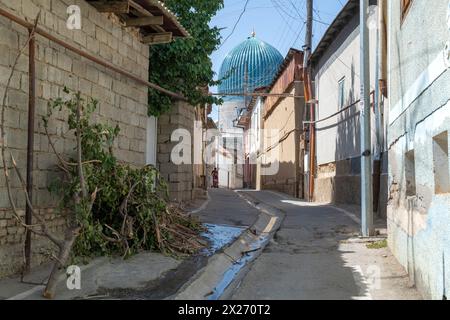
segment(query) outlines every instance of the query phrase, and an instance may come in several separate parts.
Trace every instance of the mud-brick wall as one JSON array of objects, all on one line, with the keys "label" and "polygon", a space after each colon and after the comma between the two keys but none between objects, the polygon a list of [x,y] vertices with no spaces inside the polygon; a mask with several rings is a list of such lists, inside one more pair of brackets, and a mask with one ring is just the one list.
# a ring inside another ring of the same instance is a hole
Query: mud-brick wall
[{"label": "mud-brick wall", "polygon": [[[38,35],[36,52],[37,102],[36,109],[37,115],[35,135],[34,190],[34,203],[54,231],[64,231],[65,221],[54,208],[59,200],[47,190],[48,185],[59,173],[55,168],[56,160],[55,155],[51,152],[47,138],[43,133],[41,118],[46,112],[49,99],[65,96],[63,92],[64,85],[73,90],[79,90],[84,97],[93,97],[99,101],[99,106],[91,120],[120,125],[121,133],[114,149],[119,159],[135,165],[145,165],[147,105],[147,88],[125,77],[110,71],[76,55]],[[148,64],[149,48],[140,42],[136,30],[124,29],[118,22],[115,16],[100,13],[86,2],[81,0],[0,0],[0,6],[14,14],[29,21],[33,21],[41,9],[40,27],[55,36],[83,50],[130,72],[143,79],[148,79]],[[28,94],[28,58],[26,54],[20,59],[17,70],[12,79],[5,118],[8,147],[12,150],[22,174],[25,175],[26,165]],[[24,232],[11,215],[3,174],[0,174],[0,277],[15,272],[21,267]],[[0,96],[2,96],[12,63],[19,50],[27,40],[27,30],[3,17],[0,17]],[[58,151],[67,156],[74,152],[74,139],[67,131],[66,114],[60,112],[50,123],[50,133]],[[81,8],[82,22],[82,30],[69,30],[66,26],[68,5],[77,5]],[[34,264],[39,263],[46,257],[38,254],[48,247],[48,243],[41,238],[33,241]],[[13,178],[12,185],[15,202],[23,214],[24,196],[20,189],[17,179]]]},{"label": "mud-brick wall", "polygon": [[[264,128],[267,132],[264,143],[264,150],[271,150],[265,154],[269,158],[273,158],[279,160],[279,170],[273,175],[267,175],[262,178],[263,184],[262,188],[282,192],[295,197],[296,195],[296,178],[295,147],[296,143],[295,138],[295,128],[301,125],[295,123],[295,107],[293,99],[284,99],[264,121]],[[292,89],[291,94],[294,94],[294,89]],[[278,132],[278,138],[276,135]]]},{"label": "mud-brick wall", "polygon": [[[193,151],[193,147],[192,143],[194,135],[195,110],[194,107],[185,102],[179,101],[174,104],[169,113],[161,116],[158,120],[158,166],[163,177],[168,183],[170,195],[170,199],[175,202],[185,202],[193,199]],[[173,149],[177,145],[183,147],[186,151],[191,150],[191,162],[182,164],[174,164],[171,157]],[[188,131],[191,138],[181,141],[171,141],[172,133],[178,129],[184,129]]]}]

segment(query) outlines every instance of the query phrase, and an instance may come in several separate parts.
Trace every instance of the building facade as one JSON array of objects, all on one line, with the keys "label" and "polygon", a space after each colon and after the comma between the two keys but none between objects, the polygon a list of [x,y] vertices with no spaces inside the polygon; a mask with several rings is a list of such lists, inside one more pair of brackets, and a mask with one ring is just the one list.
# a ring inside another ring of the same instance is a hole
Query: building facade
[{"label": "building facade", "polygon": [[[148,89],[147,84],[149,72],[149,44],[144,35],[153,32],[143,28],[126,28],[117,14],[101,13],[86,0],[73,0],[70,4],[78,6],[81,20],[81,29],[69,29],[68,24],[69,13],[67,1],[62,0],[44,1],[37,0],[21,1],[0,0],[0,10],[23,20],[33,22],[41,10],[38,27],[52,36],[79,50],[131,75],[124,75],[96,62],[82,57],[76,52],[38,35],[36,39],[36,122],[34,136],[33,205],[45,219],[52,232],[63,233],[67,222],[56,210],[59,201],[48,191],[49,183],[57,177],[57,160],[43,131],[41,116],[46,115],[49,99],[65,98],[64,87],[81,93],[83,97],[91,97],[99,101],[99,105],[91,120],[120,126],[121,131],[114,147],[114,152],[118,159],[134,166],[142,166],[152,162],[153,157],[146,154],[150,148],[147,133],[148,121]],[[28,56],[24,55],[20,60],[9,91],[5,115],[7,144],[14,154],[19,168],[24,173],[27,167],[27,135],[29,92]],[[25,229],[17,223],[11,212],[3,172],[0,176],[0,276],[8,275],[19,271],[23,261],[23,244],[25,237]],[[28,38],[27,29],[2,15],[0,19],[0,96],[4,91],[13,61]],[[68,135],[67,113],[61,112],[49,122],[49,132],[57,151],[68,158],[74,155],[75,138]],[[185,30],[179,28],[175,17],[159,3],[156,7],[148,7],[149,2],[141,1],[140,10],[150,9],[163,15],[174,35],[183,36]],[[32,236],[32,265],[38,264],[49,257],[42,253],[52,247],[47,239]],[[25,199],[19,182],[15,180],[12,185],[15,202],[21,213],[25,216]]]},{"label": "building facade", "polygon": [[[267,169],[263,174],[261,178],[262,189],[274,190],[288,194],[294,197],[304,198],[304,166],[301,161],[304,157],[302,134],[303,122],[305,114],[305,104],[303,96],[302,74],[303,68],[303,52],[295,49],[290,49],[283,63],[268,90],[269,96],[264,100],[263,121],[264,135],[262,152],[264,156],[263,166],[270,166],[273,170]],[[288,93],[289,97],[277,96]]]},{"label": "building facade", "polygon": [[449,147],[450,117],[450,4],[448,0],[436,0],[430,5],[430,1],[381,1],[385,7],[387,34],[387,73],[389,109],[388,143],[389,149],[389,188],[388,221],[389,245],[392,251],[400,262],[408,271],[411,278],[425,297],[439,300],[447,297],[450,286],[450,168]]},{"label": "building facade", "polygon": [[[360,26],[359,1],[353,0],[348,2],[338,15],[321,40],[311,58],[315,95],[317,102],[315,123],[316,137],[316,166],[314,190],[314,200],[318,202],[333,203],[341,203],[359,205],[361,196],[360,178],[361,168],[360,112],[359,108],[360,96]],[[372,152],[375,165],[380,170],[374,170],[374,181],[379,182],[375,186],[374,201],[382,208],[386,206],[386,179],[387,167],[383,145],[382,137],[383,125],[377,126],[377,119],[382,118],[382,111],[375,102],[375,98],[378,79],[377,48],[377,38],[378,12],[377,1],[370,1],[369,14],[369,26],[370,78],[372,111],[371,115],[372,123]],[[384,170],[385,174],[380,173]]]}]

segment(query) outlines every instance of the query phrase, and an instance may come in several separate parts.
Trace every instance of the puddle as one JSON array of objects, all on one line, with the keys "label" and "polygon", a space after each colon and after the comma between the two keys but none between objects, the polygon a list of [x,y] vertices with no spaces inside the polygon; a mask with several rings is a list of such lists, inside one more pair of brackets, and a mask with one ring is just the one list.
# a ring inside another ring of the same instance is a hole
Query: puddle
[{"label": "puddle", "polygon": [[212,255],[232,242],[240,236],[247,228],[209,224],[205,224],[207,231],[201,234],[203,237],[207,239],[210,244],[209,248],[204,249],[204,253],[208,255]]}]

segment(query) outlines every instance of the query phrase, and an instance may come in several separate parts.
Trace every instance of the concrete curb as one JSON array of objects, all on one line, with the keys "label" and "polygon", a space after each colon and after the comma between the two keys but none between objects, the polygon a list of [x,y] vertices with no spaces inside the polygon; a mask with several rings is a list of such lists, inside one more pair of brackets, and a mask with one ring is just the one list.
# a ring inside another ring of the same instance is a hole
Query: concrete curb
[{"label": "concrete curb", "polygon": [[[40,291],[44,290],[47,285],[43,284],[41,285],[37,285],[23,292],[18,293],[15,295],[6,299],[7,300],[25,300],[29,298],[33,298],[33,300],[39,299],[40,300],[48,300],[43,297]],[[104,257],[102,257],[87,265],[80,266],[81,273],[91,269],[107,263],[108,259]],[[57,291],[66,285],[67,276],[65,272],[61,271],[57,279]],[[57,297],[53,300],[60,300],[62,299],[57,292]]]},{"label": "concrete curb", "polygon": [[[357,215],[352,212],[340,207],[337,205],[333,203],[305,202],[303,205],[306,207],[324,206],[325,207],[332,208],[344,214],[353,221],[358,224],[361,224],[361,220]],[[269,190],[265,190],[268,192],[278,196],[286,200],[298,201],[302,201],[301,200],[287,195],[280,192]]]},{"label": "concrete curb", "polygon": [[284,215],[282,211],[260,203],[248,195],[241,192],[236,193],[251,205],[260,211],[258,218],[254,224],[240,235],[241,236],[221,252],[214,255],[210,258],[207,265],[202,269],[186,284],[180,290],[172,299],[177,300],[217,300],[222,298],[226,292],[236,284],[236,280],[242,277],[241,275],[245,268],[261,254],[267,244],[281,225]]}]

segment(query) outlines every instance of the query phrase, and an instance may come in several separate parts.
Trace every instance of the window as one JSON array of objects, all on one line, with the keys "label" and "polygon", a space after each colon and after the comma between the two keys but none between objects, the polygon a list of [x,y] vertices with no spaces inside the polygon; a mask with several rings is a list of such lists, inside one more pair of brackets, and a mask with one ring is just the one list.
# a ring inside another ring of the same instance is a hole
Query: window
[{"label": "window", "polygon": [[341,79],[338,84],[338,91],[339,89],[338,96],[338,105],[339,109],[343,109],[345,105],[345,77]]},{"label": "window", "polygon": [[403,22],[407,15],[409,11],[411,4],[413,0],[401,0],[401,21]]},{"label": "window", "polygon": [[441,194],[450,193],[450,182],[449,159],[449,153],[448,134],[448,130],[438,135],[433,138],[433,157],[434,165],[435,191],[436,194]]},{"label": "window", "polygon": [[408,197],[412,197],[416,196],[416,187],[415,166],[415,157],[414,150],[411,150],[405,154],[405,170],[406,192],[406,196]]}]

